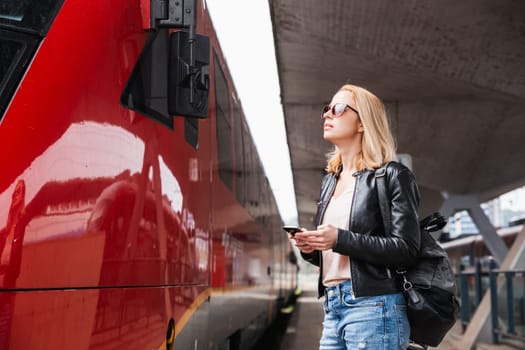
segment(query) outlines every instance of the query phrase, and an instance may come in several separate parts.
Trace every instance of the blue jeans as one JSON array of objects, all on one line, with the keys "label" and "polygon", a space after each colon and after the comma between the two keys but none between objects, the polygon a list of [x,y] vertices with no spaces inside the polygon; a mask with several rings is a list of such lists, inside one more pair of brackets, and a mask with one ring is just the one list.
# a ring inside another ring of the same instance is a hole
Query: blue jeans
[{"label": "blue jeans", "polygon": [[406,312],[406,303],[402,293],[391,294],[368,297],[354,297],[352,290],[351,279],[335,286],[326,288],[325,295],[324,309],[325,313],[322,336],[320,342],[320,350],[352,350],[356,349],[377,350],[384,350],[407,349],[409,341],[410,329]]}]

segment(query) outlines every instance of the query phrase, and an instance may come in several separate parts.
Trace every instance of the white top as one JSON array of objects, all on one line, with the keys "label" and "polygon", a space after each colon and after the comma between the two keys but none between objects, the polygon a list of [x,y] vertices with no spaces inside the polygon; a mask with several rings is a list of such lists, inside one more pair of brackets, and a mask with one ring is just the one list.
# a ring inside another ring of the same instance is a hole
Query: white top
[{"label": "white top", "polygon": [[[331,224],[338,228],[349,229],[349,224],[350,212],[352,204],[353,195],[355,188],[355,178],[352,176],[352,181],[345,190],[336,197],[332,196],[326,209],[322,222],[322,224]],[[323,286],[332,286],[345,281],[351,279],[350,264],[350,260],[348,256],[338,254],[330,250],[322,251],[323,264],[322,275]]]}]

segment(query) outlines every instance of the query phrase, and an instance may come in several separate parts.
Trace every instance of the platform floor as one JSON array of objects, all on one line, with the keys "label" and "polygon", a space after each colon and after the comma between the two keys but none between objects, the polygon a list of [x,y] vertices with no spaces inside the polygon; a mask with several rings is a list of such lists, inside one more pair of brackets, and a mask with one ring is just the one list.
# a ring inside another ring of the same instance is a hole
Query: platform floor
[{"label": "platform floor", "polygon": [[[306,288],[298,299],[293,313],[288,323],[287,328],[280,345],[280,349],[285,350],[319,350],[319,340],[321,335],[323,314],[322,305],[322,299],[317,299],[316,292],[311,288]],[[432,347],[428,350],[469,350],[467,349],[459,349],[455,344],[461,339],[462,333],[459,321],[451,330],[441,344],[437,348]],[[506,345],[476,344],[476,350],[514,350],[517,348]]]},{"label": "platform floor", "polygon": [[297,301],[295,309],[291,317],[282,342],[281,350],[319,350],[319,340],[321,336],[323,315],[322,303],[322,299],[317,299],[317,293],[312,290],[303,291]]}]

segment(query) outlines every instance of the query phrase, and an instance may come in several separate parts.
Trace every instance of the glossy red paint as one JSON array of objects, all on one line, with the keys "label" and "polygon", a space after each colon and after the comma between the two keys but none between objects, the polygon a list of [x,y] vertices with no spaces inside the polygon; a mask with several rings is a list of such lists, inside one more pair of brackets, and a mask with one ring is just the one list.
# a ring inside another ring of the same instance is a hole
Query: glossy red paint
[{"label": "glossy red paint", "polygon": [[[240,203],[218,176],[214,92],[210,90],[210,117],[199,122],[199,146],[196,150],[184,140],[184,118],[175,116],[173,130],[120,105],[119,98],[142,49],[151,33],[144,30],[144,2],[123,0],[66,0],[37,52],[0,124],[0,164],[8,164],[0,174],[0,349],[101,349],[123,347],[130,349],[157,349],[163,344],[169,319],[175,319],[178,348],[208,349],[209,343],[218,344],[231,334],[265,316],[271,318],[276,299],[293,286],[293,271],[288,268],[288,242],[279,230],[280,222],[275,204],[259,209],[252,203]],[[220,62],[224,62],[207,12],[197,0],[199,8],[197,32],[210,36],[213,48]],[[238,309],[238,299],[215,303],[233,290],[266,294],[267,300],[247,303],[247,309]],[[270,195],[268,184],[245,181],[232,184],[234,192],[241,188],[253,198]],[[215,317],[232,317],[240,314],[238,321],[225,325],[215,321]],[[231,95],[235,93],[227,68],[223,65]],[[251,148],[245,148],[245,157],[252,157]]]},{"label": "glossy red paint", "polygon": [[[24,250],[21,273],[15,285],[2,287],[31,288],[79,287],[126,285],[155,285],[168,283],[160,272],[165,268],[159,259],[167,257],[167,242],[188,242],[196,229],[209,231],[209,216],[209,202],[198,199],[210,197],[210,184],[206,176],[195,183],[189,181],[187,167],[193,157],[205,165],[210,163],[210,145],[207,137],[203,136],[198,153],[183,141],[180,125],[172,131],[140,115],[129,118],[132,112],[119,105],[119,96],[146,37],[140,26],[141,19],[138,7],[127,1],[92,3],[66,1],[54,24],[39,50],[2,124],[2,143],[17,151],[16,156],[4,154],[12,174],[1,178],[7,195],[19,181],[26,186],[24,222],[17,226],[24,227],[24,242],[29,246]],[[83,267],[76,245],[92,244],[97,254]],[[36,278],[31,271],[25,279],[24,267],[31,269],[36,266],[44,271],[54,271],[53,275]],[[206,273],[187,272],[187,283],[207,282]],[[103,275],[87,278],[84,269],[98,269],[104,261]],[[43,246],[60,251],[65,255],[50,259],[48,253],[41,254]],[[123,270],[136,268],[154,271],[137,276]],[[109,21],[100,13],[113,13],[118,7],[120,15]],[[182,218],[190,216],[206,225],[198,227]],[[128,59],[122,50],[130,46],[136,48]],[[209,126],[202,123],[203,134],[209,133]],[[161,187],[163,181],[170,182],[171,188]],[[167,230],[175,224],[180,230]],[[88,238],[92,243],[78,243]],[[164,223],[159,227],[159,217]]]}]

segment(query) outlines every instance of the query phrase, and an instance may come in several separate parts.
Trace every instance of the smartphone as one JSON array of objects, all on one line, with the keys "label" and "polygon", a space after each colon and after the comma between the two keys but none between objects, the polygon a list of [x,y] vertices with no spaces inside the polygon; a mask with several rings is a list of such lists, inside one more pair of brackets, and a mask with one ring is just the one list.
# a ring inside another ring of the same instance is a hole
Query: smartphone
[{"label": "smartphone", "polygon": [[296,235],[294,234],[303,230],[302,229],[296,226],[284,226],[283,229],[287,232],[291,234],[292,236]]}]

